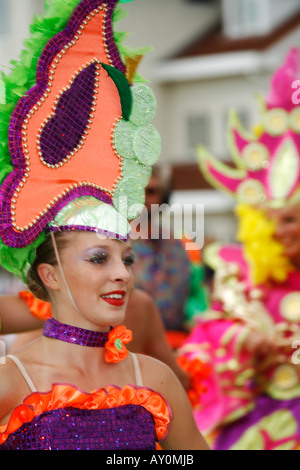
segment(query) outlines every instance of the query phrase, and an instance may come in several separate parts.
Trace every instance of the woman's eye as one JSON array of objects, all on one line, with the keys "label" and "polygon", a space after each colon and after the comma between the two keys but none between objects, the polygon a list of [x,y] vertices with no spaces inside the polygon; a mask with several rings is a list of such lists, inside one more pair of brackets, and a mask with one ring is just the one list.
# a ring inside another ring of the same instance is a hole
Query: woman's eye
[{"label": "woman's eye", "polygon": [[297,218],[293,216],[287,216],[285,219],[285,223],[289,223],[289,224],[297,222]]},{"label": "woman's eye", "polygon": [[107,259],[107,257],[106,253],[100,253],[92,256],[89,260],[89,261],[93,263],[100,264],[104,263]]},{"label": "woman's eye", "polygon": [[134,256],[132,255],[128,256],[124,259],[124,264],[127,266],[132,266],[134,264],[135,260]]}]

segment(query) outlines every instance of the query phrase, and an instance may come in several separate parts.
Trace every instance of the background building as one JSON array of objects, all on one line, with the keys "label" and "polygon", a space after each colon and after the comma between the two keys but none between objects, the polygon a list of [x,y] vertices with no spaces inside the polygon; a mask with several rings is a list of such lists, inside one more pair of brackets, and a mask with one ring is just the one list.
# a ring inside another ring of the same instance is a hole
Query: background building
[{"label": "background building", "polygon": [[232,199],[212,189],[199,173],[195,156],[195,148],[201,142],[213,155],[225,161],[230,159],[226,138],[228,111],[233,108],[237,110],[243,124],[249,129],[260,120],[258,105],[255,98],[257,94],[264,96],[267,92],[271,75],[280,64],[291,47],[300,45],[300,0],[225,0],[215,1],[167,0],[155,1],[139,0],[128,5],[131,13],[126,20],[129,30],[136,31],[138,36],[146,38],[146,43],[154,44],[155,50],[144,60],[145,73],[155,88],[159,103],[157,123],[162,136],[163,146],[161,164],[170,170],[174,190],[171,202],[185,204],[203,203],[205,212],[205,239],[233,240],[236,232],[236,220],[232,211],[233,203]]}]

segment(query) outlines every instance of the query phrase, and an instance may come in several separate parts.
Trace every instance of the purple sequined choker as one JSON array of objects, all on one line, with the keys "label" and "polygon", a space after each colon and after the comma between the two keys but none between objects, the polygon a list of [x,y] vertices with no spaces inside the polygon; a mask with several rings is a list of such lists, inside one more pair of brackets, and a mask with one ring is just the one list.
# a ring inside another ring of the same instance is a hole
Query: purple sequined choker
[{"label": "purple sequined choker", "polygon": [[60,340],[66,342],[83,346],[94,347],[104,347],[108,339],[108,332],[103,332],[93,331],[65,324],[59,322],[53,318],[47,320],[44,326],[43,334],[44,336]]}]

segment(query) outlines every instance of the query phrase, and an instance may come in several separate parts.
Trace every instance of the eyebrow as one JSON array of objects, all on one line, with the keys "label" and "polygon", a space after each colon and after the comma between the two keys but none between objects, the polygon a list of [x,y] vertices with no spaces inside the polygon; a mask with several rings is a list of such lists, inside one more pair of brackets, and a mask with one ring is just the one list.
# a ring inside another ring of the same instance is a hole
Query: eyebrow
[{"label": "eyebrow", "polygon": [[[97,249],[100,250],[107,251],[111,251],[112,249],[113,248],[106,246],[108,245],[98,245],[98,244],[90,247],[85,250],[84,253],[91,252],[89,251]],[[129,244],[121,251],[125,252],[127,251],[131,253],[133,252],[133,249],[132,244]]]}]

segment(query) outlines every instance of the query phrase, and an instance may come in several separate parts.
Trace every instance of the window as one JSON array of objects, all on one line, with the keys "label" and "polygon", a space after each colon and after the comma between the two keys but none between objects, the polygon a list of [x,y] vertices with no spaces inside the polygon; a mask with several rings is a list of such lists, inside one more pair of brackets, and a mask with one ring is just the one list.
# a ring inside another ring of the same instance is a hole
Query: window
[{"label": "window", "polygon": [[0,36],[6,35],[10,33],[10,29],[9,12],[9,0],[0,0]]},{"label": "window", "polygon": [[222,3],[224,29],[225,35],[236,38],[251,35],[256,35],[265,34],[269,32],[271,28],[271,17],[270,0],[224,0]]},{"label": "window", "polygon": [[203,114],[201,115],[189,116],[187,119],[187,142],[189,150],[194,150],[199,144],[204,146],[209,147],[211,143],[211,126],[210,119],[207,115]]}]

